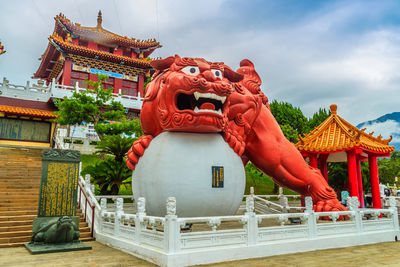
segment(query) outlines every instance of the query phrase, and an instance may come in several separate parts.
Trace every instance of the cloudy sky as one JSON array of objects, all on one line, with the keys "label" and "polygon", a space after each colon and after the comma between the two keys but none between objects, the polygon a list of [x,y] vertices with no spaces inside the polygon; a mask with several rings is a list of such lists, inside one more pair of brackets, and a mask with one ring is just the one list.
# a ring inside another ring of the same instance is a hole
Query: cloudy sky
[{"label": "cloudy sky", "polygon": [[339,115],[354,124],[373,119],[387,113],[400,111],[400,1],[314,1],[208,0],[196,1],[174,0],[68,0],[62,1],[40,0],[23,0],[5,1],[1,2],[0,39],[8,52],[0,57],[0,79],[6,76],[11,83],[24,84],[32,75],[39,65],[38,59],[44,51],[54,27],[54,16],[61,12],[73,22],[77,22],[85,26],[95,26],[98,9],[103,11],[103,27],[115,33],[141,39],[155,38],[164,46],[151,55],[155,57],[165,57],[176,54],[192,57],[202,57],[212,61],[223,61],[236,70],[241,59],[247,58],[253,61],[263,81],[262,89],[271,100],[287,101],[301,108],[308,117],[321,107],[328,108],[330,104],[337,103]]}]

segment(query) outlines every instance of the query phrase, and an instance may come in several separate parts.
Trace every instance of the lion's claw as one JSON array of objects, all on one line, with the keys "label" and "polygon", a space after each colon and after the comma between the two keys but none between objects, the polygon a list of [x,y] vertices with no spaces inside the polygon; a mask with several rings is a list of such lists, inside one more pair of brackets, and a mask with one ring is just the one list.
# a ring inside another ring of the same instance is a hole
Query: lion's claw
[{"label": "lion's claw", "polygon": [[149,145],[153,137],[149,135],[146,135],[141,137],[136,141],[132,144],[132,146],[128,152],[127,155],[126,163],[128,168],[134,170],[136,165],[138,162],[139,158],[143,155],[145,150]]}]

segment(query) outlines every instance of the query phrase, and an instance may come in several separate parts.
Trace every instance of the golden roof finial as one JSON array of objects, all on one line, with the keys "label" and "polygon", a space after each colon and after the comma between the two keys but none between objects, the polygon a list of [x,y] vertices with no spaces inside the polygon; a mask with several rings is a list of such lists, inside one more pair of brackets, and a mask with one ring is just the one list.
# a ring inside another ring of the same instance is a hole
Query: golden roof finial
[{"label": "golden roof finial", "polygon": [[333,105],[330,105],[331,114],[334,115],[338,114],[337,113],[337,105],[335,104],[331,104]]},{"label": "golden roof finial", "polygon": [[98,13],[97,24],[97,28],[102,28],[102,14],[100,9]]}]

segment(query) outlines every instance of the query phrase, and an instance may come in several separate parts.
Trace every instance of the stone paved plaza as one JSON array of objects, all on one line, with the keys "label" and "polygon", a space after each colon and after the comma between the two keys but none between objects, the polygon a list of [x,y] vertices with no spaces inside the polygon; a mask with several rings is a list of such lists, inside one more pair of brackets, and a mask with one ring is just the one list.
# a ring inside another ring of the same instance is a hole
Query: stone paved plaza
[{"label": "stone paved plaza", "polygon": [[[345,248],[316,251],[293,254],[268,257],[264,258],[222,263],[217,264],[203,265],[204,266],[219,266],[223,267],[234,266],[246,267],[255,266],[308,266],[319,266],[323,267],[334,266],[340,267],[363,266],[400,266],[400,242],[389,242],[384,243]],[[85,251],[69,252],[38,255],[31,255],[24,247],[6,248],[0,249],[0,266],[4,267],[17,266],[45,266],[114,266],[156,266],[145,261],[119,251],[96,242],[88,242],[93,248],[93,250]]]}]

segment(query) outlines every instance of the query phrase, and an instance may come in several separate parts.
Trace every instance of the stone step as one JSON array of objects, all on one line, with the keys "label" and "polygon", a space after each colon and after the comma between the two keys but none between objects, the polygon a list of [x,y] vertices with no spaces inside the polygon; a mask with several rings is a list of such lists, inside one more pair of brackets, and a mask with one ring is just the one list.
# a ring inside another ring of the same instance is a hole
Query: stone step
[{"label": "stone step", "polygon": [[12,231],[4,232],[0,232],[0,238],[11,237],[27,236],[31,236],[32,234],[32,230],[27,230],[23,231]]},{"label": "stone step", "polygon": [[0,216],[10,216],[27,215],[37,215],[37,207],[36,209],[26,210],[16,210],[4,211],[0,211]]},{"label": "stone step", "polygon": [[9,221],[17,221],[28,220],[32,220],[37,217],[36,213],[35,215],[16,215],[4,216],[0,216],[0,222]]},{"label": "stone step", "polygon": [[[25,209],[28,207],[37,207],[38,205],[38,201],[28,201],[24,202],[17,202],[16,204],[19,206],[24,205]],[[8,207],[12,208],[16,205],[12,202],[0,202],[0,208],[3,207]]]}]

